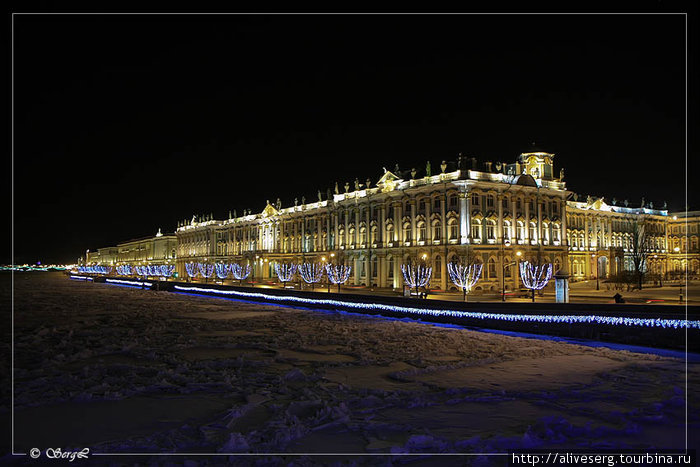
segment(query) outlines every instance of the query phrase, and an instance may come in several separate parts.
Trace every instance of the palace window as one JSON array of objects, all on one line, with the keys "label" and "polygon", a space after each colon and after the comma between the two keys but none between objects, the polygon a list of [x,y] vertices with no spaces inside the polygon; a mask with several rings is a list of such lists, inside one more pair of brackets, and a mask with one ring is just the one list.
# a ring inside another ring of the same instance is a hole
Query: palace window
[{"label": "palace window", "polygon": [[449,197],[449,204],[451,208],[456,208],[458,203],[458,196],[454,194]]},{"label": "palace window", "polygon": [[435,211],[440,210],[440,200],[437,196],[434,200],[433,207]]},{"label": "palace window", "polygon": [[529,238],[532,242],[537,240],[537,234],[536,223],[534,222],[530,222],[529,227]]},{"label": "palace window", "polygon": [[487,207],[489,208],[493,208],[494,204],[494,199],[493,195],[488,195],[486,201]]},{"label": "palace window", "polygon": [[433,224],[433,240],[438,242],[441,238],[441,225],[438,221]]},{"label": "palace window", "polygon": [[371,261],[371,270],[372,268],[371,275],[374,279],[375,278],[377,277],[378,263],[378,261],[377,256],[374,256]]},{"label": "palace window", "polygon": [[433,275],[435,279],[441,279],[441,275],[442,261],[441,257],[439,255],[435,257],[435,265],[433,271]]},{"label": "palace window", "polygon": [[391,242],[395,241],[394,240],[393,229],[393,224],[387,224],[386,229],[386,241]]},{"label": "palace window", "polygon": [[388,256],[386,261],[387,267],[387,274],[388,278],[393,278],[394,274],[394,261],[393,256]]},{"label": "palace window", "polygon": [[488,240],[495,240],[495,224],[496,224],[494,220],[487,220],[486,225],[486,235]]},{"label": "palace window", "polygon": [[420,222],[418,225],[418,241],[425,241],[427,236],[427,230],[425,222]]},{"label": "palace window", "polygon": [[472,232],[471,233],[472,238],[475,242],[479,242],[481,238],[481,225],[479,220],[474,220],[471,227]]},{"label": "palace window", "polygon": [[488,261],[488,278],[493,279],[497,277],[497,272],[496,263],[495,259],[492,256]]},{"label": "palace window", "polygon": [[503,227],[504,231],[503,233],[504,239],[509,241],[511,237],[511,225],[510,221],[504,221]]},{"label": "palace window", "polygon": [[523,241],[525,236],[525,227],[523,222],[518,220],[517,225],[517,240],[519,241]]},{"label": "palace window", "polygon": [[403,236],[404,242],[410,242],[411,240],[411,225],[407,223],[403,225]]},{"label": "palace window", "polygon": [[448,221],[449,237],[450,240],[456,240],[458,237],[458,229],[459,227],[457,221],[453,218]]},{"label": "palace window", "polygon": [[473,193],[472,196],[471,202],[473,206],[479,206],[480,202],[480,197],[477,193]]},{"label": "palace window", "polygon": [[505,197],[502,200],[502,206],[504,210],[508,210],[509,208],[509,199]]}]

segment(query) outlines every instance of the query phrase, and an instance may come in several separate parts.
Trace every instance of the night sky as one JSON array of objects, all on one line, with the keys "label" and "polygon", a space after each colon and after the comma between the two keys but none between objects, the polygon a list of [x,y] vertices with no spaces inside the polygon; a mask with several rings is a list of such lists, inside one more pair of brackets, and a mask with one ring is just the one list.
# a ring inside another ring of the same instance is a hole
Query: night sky
[{"label": "night sky", "polygon": [[[513,161],[534,142],[555,155],[555,173],[564,166],[568,188],[583,195],[614,197],[638,206],[643,196],[659,208],[665,200],[673,211],[685,209],[685,20],[684,16],[600,15],[278,16],[133,16],[23,16],[15,16],[14,123],[15,262],[74,262],[86,250],[175,229],[177,222],[200,213],[226,219],[229,210],[261,212],[267,199],[281,198],[283,206],[292,205],[295,197],[311,200],[334,185],[370,177],[375,184],[386,168],[424,168],[427,159],[437,171],[441,160],[455,160],[459,152],[486,161]],[[700,209],[697,189],[688,192],[690,209]]]}]

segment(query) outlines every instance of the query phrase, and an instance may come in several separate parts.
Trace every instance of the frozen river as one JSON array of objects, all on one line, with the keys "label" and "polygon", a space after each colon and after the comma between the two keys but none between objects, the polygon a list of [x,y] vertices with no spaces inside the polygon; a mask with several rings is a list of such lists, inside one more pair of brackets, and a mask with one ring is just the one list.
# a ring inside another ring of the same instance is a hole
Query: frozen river
[{"label": "frozen river", "polygon": [[[310,310],[73,281],[58,273],[15,274],[15,450],[23,453],[34,447],[90,447],[93,453],[177,452],[342,453],[493,453],[529,448],[684,448],[686,437],[686,388],[684,361],[653,355],[482,332],[379,317]],[[698,447],[698,363],[689,366],[689,447]],[[412,462],[415,458],[361,457],[359,463]],[[440,465],[463,462],[457,457],[426,457],[419,462]],[[2,277],[4,299],[9,293],[9,274]],[[499,463],[498,458],[481,459],[481,463]],[[349,462],[353,457],[324,459]]]}]

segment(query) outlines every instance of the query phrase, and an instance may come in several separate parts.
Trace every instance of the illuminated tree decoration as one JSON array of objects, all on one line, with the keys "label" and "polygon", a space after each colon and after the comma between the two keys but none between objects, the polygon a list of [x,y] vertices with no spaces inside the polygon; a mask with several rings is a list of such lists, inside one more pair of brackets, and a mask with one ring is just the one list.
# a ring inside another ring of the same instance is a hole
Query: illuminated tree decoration
[{"label": "illuminated tree decoration", "polygon": [[312,291],[314,287],[314,284],[320,282],[323,276],[324,269],[322,263],[303,263],[299,269],[300,274],[303,280],[307,283],[312,285]]},{"label": "illuminated tree decoration", "polygon": [[124,276],[133,274],[133,269],[131,265],[121,265],[116,268],[118,274]]},{"label": "illuminated tree decoration", "polygon": [[467,266],[455,263],[447,263],[450,279],[455,285],[463,290],[464,297],[464,301],[466,301],[467,294],[471,291],[473,287],[480,278],[483,266],[482,264],[474,264]]},{"label": "illuminated tree decoration", "polygon": [[429,283],[432,272],[432,267],[422,265],[402,264],[401,268],[403,275],[405,284],[412,288],[418,289],[418,287],[425,287]]},{"label": "illuminated tree decoration", "polygon": [[219,279],[225,279],[228,275],[230,271],[231,267],[229,264],[221,263],[217,263],[216,262],[215,267],[216,274]]},{"label": "illuminated tree decoration", "polygon": [[95,266],[82,266],[78,267],[78,271],[82,273],[101,274],[106,275],[112,273],[113,268],[110,266],[93,265]]},{"label": "illuminated tree decoration", "polygon": [[199,272],[198,267],[198,263],[186,263],[185,265],[186,271],[189,277],[193,278],[197,276]]},{"label": "illuminated tree decoration", "polygon": [[198,263],[198,269],[200,274],[206,279],[211,278],[214,273],[214,265],[207,263]]},{"label": "illuminated tree decoration", "polygon": [[338,285],[338,292],[340,292],[340,285],[345,283],[349,278],[351,273],[352,267],[344,265],[335,265],[327,264],[326,269],[327,275],[331,283]]},{"label": "illuminated tree decoration", "polygon": [[548,263],[541,266],[536,266],[527,261],[520,263],[520,274],[524,287],[532,290],[532,301],[535,302],[535,290],[540,290],[546,286],[552,275],[552,264]]},{"label": "illuminated tree decoration", "polygon": [[285,286],[286,282],[291,282],[297,270],[297,266],[295,264],[281,263],[275,263],[274,269],[277,276],[280,282]]},{"label": "illuminated tree decoration", "polygon": [[159,267],[160,271],[159,275],[163,277],[170,277],[174,274],[175,270],[175,266],[173,265],[164,264]]},{"label": "illuminated tree decoration", "polygon": [[231,272],[234,278],[240,281],[240,285],[242,285],[242,281],[246,279],[250,275],[251,271],[250,265],[241,266],[241,265],[237,263],[232,263],[230,267]]}]

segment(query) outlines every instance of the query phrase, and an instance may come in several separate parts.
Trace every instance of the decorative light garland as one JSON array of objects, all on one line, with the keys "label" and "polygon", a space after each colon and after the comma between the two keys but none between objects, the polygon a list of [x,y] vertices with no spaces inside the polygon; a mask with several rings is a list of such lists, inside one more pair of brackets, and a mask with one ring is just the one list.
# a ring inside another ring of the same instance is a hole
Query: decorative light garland
[{"label": "decorative light garland", "polygon": [[455,285],[463,290],[464,300],[466,301],[467,294],[471,291],[473,287],[478,281],[482,272],[483,266],[482,264],[478,263],[473,264],[468,267],[460,264],[452,263],[448,263],[447,267],[449,273],[450,279]]},{"label": "decorative light garland", "polygon": [[312,285],[312,289],[313,291],[314,284],[319,282],[322,280],[324,269],[322,264],[318,263],[303,263],[299,269],[300,275],[305,282]]},{"label": "decorative light garland", "polygon": [[93,278],[88,276],[83,276],[71,275],[70,278],[72,279],[89,281],[93,281]]},{"label": "decorative light garland", "polygon": [[216,263],[215,266],[216,276],[220,279],[225,279],[228,275],[230,271],[231,266],[229,264],[221,263]]},{"label": "decorative light garland", "polygon": [[97,274],[101,274],[106,275],[111,273],[113,269],[111,266],[94,265],[94,266],[78,266],[78,272],[83,273]]},{"label": "decorative light garland", "polygon": [[541,266],[536,266],[527,261],[523,261],[519,266],[521,279],[525,288],[532,289],[532,301],[535,302],[535,290],[540,290],[546,286],[551,277],[553,268],[551,263],[547,263]]},{"label": "decorative light garland", "polygon": [[106,279],[107,284],[108,283],[123,284],[137,286],[148,286],[148,287],[152,286],[152,282],[141,282],[133,281],[118,279],[109,279],[110,278]]},{"label": "decorative light garland", "polygon": [[193,278],[197,276],[199,272],[198,267],[198,263],[187,263],[186,262],[185,267],[187,273],[190,278]]},{"label": "decorative light garland", "polygon": [[207,263],[198,263],[198,268],[199,272],[205,279],[211,278],[214,272],[214,265]]},{"label": "decorative light garland", "polygon": [[297,265],[290,263],[275,263],[274,268],[279,280],[283,285],[287,282],[291,282],[297,270]]},{"label": "decorative light garland", "polygon": [[351,302],[329,299],[317,299],[289,296],[266,295],[261,293],[212,289],[197,287],[187,287],[175,285],[174,289],[186,292],[197,292],[218,294],[228,296],[235,296],[247,298],[259,298],[264,300],[293,302],[310,305],[339,306],[361,310],[370,310],[385,311],[415,315],[425,315],[489,320],[488,319],[513,322],[528,322],[551,323],[619,325],[648,327],[700,329],[700,320],[645,318],[613,317],[594,315],[537,315],[496,313],[427,309],[380,304]]},{"label": "decorative light garland", "polygon": [[231,263],[231,271],[232,275],[235,279],[239,280],[242,285],[242,280],[244,280],[251,274],[251,269],[250,265],[241,266],[240,264],[236,263]]},{"label": "decorative light garland", "polygon": [[334,284],[342,284],[346,282],[349,278],[351,273],[352,267],[345,265],[335,265],[327,264],[326,269],[327,275],[330,281]]},{"label": "decorative light garland", "polygon": [[[326,270],[327,276],[330,282],[338,285],[338,292],[340,292],[340,286],[346,282],[349,278],[351,273],[352,267],[347,265],[340,264],[336,265],[326,264]],[[328,289],[330,293],[330,283]]]},{"label": "decorative light garland", "polygon": [[402,264],[401,268],[403,275],[405,284],[412,288],[424,287],[429,283],[432,272],[432,267],[422,265]]},{"label": "decorative light garland", "polygon": [[120,275],[124,276],[133,274],[133,270],[132,266],[127,264],[128,265],[121,265],[116,267],[117,273]]},{"label": "decorative light garland", "polygon": [[174,274],[175,270],[175,265],[167,264],[163,264],[165,265],[160,265],[160,273],[159,275],[163,277],[170,277]]}]

